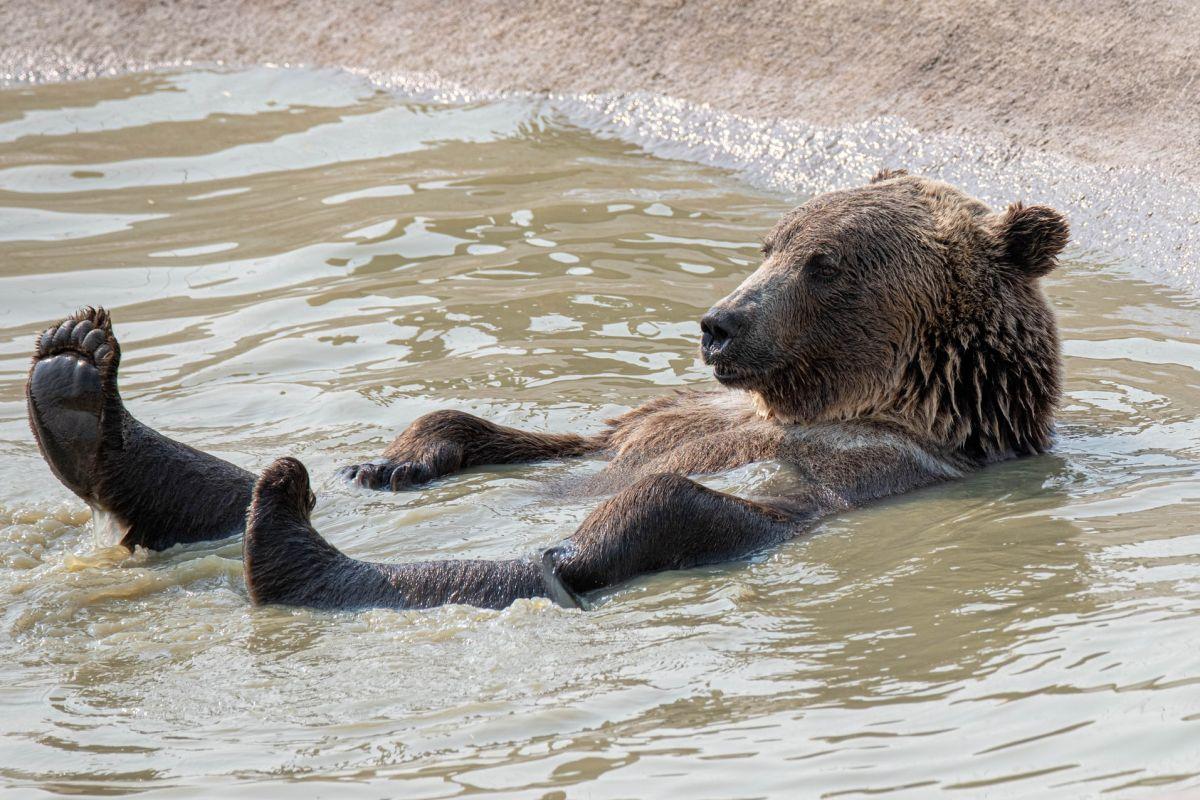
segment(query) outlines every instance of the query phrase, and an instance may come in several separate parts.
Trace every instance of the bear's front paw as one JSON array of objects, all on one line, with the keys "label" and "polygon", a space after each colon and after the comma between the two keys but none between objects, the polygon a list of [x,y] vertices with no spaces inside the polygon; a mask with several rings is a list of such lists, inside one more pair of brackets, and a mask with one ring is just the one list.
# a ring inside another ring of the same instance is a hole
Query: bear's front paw
[{"label": "bear's front paw", "polygon": [[429,482],[438,476],[428,464],[414,461],[385,461],[359,464],[343,468],[339,474],[356,485],[371,489],[396,491],[411,488]]}]

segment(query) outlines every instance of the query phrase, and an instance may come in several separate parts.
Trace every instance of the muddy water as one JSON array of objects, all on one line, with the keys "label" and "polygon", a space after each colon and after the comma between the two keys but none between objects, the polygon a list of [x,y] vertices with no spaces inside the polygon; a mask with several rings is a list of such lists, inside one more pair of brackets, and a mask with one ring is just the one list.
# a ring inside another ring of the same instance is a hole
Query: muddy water
[{"label": "muddy water", "polygon": [[[1069,377],[1057,451],[847,515],[753,563],[649,577],[612,592],[588,615],[527,601],[499,613],[452,606],[428,612],[337,614],[248,607],[236,542],[132,556],[94,540],[85,508],[50,476],[25,424],[22,386],[33,332],[82,303],[112,307],[124,348],[122,388],[133,413],[168,433],[256,470],[283,453],[300,456],[316,477],[318,527],[349,553],[366,558],[502,557],[534,550],[570,533],[591,504],[554,495],[555,480],[596,470],[594,462],[478,470],[399,496],[359,492],[330,477],[337,465],[374,454],[407,422],[433,407],[463,408],[509,424],[579,431],[661,392],[710,380],[693,356],[699,314],[754,266],[758,237],[792,198],[758,192],[719,171],[650,156],[567,125],[551,106],[513,102],[445,107],[402,102],[344,74],[265,70],[156,74],[0,91],[0,782],[11,795],[148,793],[157,796],[329,796],[718,797],[898,795],[984,797],[1154,796],[1200,786],[1200,420],[1200,317],[1191,299],[1128,276],[1138,268],[1079,250],[1047,284],[1062,322]],[[776,478],[769,464],[710,479],[713,485],[749,492]]]}]

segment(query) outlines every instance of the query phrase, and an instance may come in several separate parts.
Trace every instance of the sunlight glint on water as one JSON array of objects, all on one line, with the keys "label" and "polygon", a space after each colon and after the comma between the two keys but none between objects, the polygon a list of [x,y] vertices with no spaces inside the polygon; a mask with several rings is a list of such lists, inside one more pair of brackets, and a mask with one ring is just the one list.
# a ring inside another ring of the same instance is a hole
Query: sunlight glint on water
[{"label": "sunlight glint on water", "polygon": [[[318,527],[352,555],[375,559],[526,554],[570,533],[592,503],[553,495],[555,479],[596,470],[595,462],[475,471],[396,497],[353,490],[331,477],[337,465],[372,455],[413,417],[438,407],[464,408],[507,424],[594,431],[605,417],[663,392],[710,380],[694,357],[699,315],[755,265],[759,238],[791,199],[756,192],[720,171],[656,158],[567,125],[544,104],[512,102],[450,107],[403,103],[345,74],[265,70],[156,74],[0,91],[0,583],[0,781],[31,792],[205,794],[234,783],[253,796],[292,796],[299,777],[341,781],[336,795],[440,797],[477,789],[501,794],[712,797],[880,793],[1006,797],[1147,796],[1196,786],[1200,754],[1200,537],[1193,521],[1200,492],[1196,309],[1191,301],[1093,264],[1070,261],[1046,283],[1062,322],[1069,380],[1057,451],[828,521],[817,534],[748,564],[648,577],[611,593],[596,613],[580,614],[529,601],[497,613],[453,606],[428,612],[331,614],[248,608],[236,542],[132,556],[94,542],[85,507],[57,483],[38,454],[24,418],[23,381],[34,333],[82,303],[112,307],[124,349],[122,388],[132,411],[150,425],[255,470],[286,453],[303,458],[316,478]],[[749,494],[782,477],[759,464],[705,482]]]}]

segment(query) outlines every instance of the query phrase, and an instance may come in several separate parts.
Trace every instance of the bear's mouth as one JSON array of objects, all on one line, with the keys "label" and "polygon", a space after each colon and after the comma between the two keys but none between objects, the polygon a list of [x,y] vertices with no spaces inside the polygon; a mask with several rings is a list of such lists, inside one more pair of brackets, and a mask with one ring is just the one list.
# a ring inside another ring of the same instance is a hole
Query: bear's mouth
[{"label": "bear's mouth", "polygon": [[713,367],[713,375],[719,383],[731,388],[747,388],[754,380],[756,376],[754,372],[733,366],[716,363]]}]

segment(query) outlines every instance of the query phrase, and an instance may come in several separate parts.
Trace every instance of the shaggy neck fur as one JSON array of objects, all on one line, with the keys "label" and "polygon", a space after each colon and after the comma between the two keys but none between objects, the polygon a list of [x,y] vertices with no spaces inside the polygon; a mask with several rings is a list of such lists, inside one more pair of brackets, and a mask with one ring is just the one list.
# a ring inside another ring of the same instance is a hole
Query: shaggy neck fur
[{"label": "shaggy neck fur", "polygon": [[1024,329],[1020,320],[1010,319],[1000,331],[980,325],[963,342],[931,337],[905,367],[894,407],[901,420],[945,446],[983,463],[1038,453],[1048,450],[1053,434],[1053,415],[1061,393],[1060,363],[1057,338],[1053,330],[1035,332]]}]

